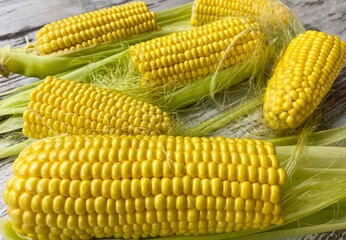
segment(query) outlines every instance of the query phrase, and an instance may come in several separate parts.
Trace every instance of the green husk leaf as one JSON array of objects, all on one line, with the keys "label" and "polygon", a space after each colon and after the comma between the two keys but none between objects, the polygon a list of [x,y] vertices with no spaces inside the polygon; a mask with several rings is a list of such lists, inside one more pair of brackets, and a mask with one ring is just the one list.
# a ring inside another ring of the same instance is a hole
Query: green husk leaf
[{"label": "green husk leaf", "polygon": [[257,74],[256,68],[258,68],[253,58],[247,60],[234,66],[220,71],[215,73],[214,77],[207,77],[199,80],[180,89],[176,90],[164,95],[161,99],[153,102],[160,106],[161,106],[169,111],[174,111],[200,101],[208,96],[213,97],[215,93],[228,88],[244,80],[254,76],[254,74]]},{"label": "green husk leaf", "polygon": [[181,21],[183,22],[188,21],[191,17],[191,11],[193,3],[191,2],[189,3],[181,4],[181,5],[164,10],[158,12],[157,15],[157,21],[159,26],[164,27],[162,26],[167,26]]},{"label": "green husk leaf", "polygon": [[15,115],[20,115],[22,116],[24,112],[27,108],[27,104],[22,105],[24,106],[18,106],[20,105],[13,107],[5,107],[4,109],[0,109],[0,116]]},{"label": "green husk leaf", "polygon": [[0,109],[4,110],[6,108],[11,108],[27,106],[27,105],[29,101],[29,96],[32,90],[33,89],[29,89],[24,91],[23,91],[13,95],[1,100],[0,103]]},{"label": "green husk leaf", "polygon": [[24,121],[22,117],[20,116],[14,115],[0,123],[0,134],[6,133],[12,131],[22,128],[23,126]]},{"label": "green husk leaf", "polygon": [[5,240],[27,240],[31,238],[20,236],[14,231],[9,221],[4,218],[1,218],[0,221],[0,236],[3,236]]},{"label": "green husk leaf", "polygon": [[0,149],[1,147],[0,155],[0,159],[18,155],[21,151],[32,143],[38,140],[34,139],[28,138],[25,136],[20,132],[8,132],[10,133],[6,133],[2,134],[2,138],[0,140]]},{"label": "green husk leaf", "polygon": [[260,104],[262,103],[262,97],[252,97],[246,98],[239,104],[231,107],[211,118],[198,125],[186,130],[185,135],[198,136],[204,136],[209,134],[235,120],[245,115]]},{"label": "green husk leaf", "polygon": [[[38,86],[41,81],[41,80],[26,84],[18,87],[5,92],[0,93],[0,97],[3,98],[1,97],[7,98],[13,95],[20,93],[24,91],[33,89],[34,87]],[[1,103],[3,101],[1,100],[0,100]]]},{"label": "green husk leaf", "polygon": [[[346,136],[346,126],[342,126],[340,127],[335,128],[314,132],[313,132],[307,136],[306,145],[316,146],[320,146],[337,145],[341,143],[345,140]],[[292,135],[294,136],[289,136],[270,139],[266,140],[271,142],[275,145],[278,146],[282,146],[293,145],[297,144],[298,140],[301,136],[299,135]]]},{"label": "green husk leaf", "polygon": [[55,75],[67,71],[78,68],[91,62],[94,62],[102,59],[107,56],[112,55],[116,53],[126,49],[126,47],[116,48],[103,52],[99,52],[92,55],[81,56],[77,57],[65,57],[53,55],[47,55],[41,56],[18,51],[16,49],[12,49],[8,46],[0,49],[0,55],[4,58],[0,63],[2,67],[7,69],[7,71],[14,73],[20,74],[25,76],[32,77],[44,78],[49,75]]},{"label": "green husk leaf", "polygon": [[[2,148],[0,154],[0,159],[6,158],[8,157],[17,156],[21,151],[27,147],[32,143],[38,140],[32,139],[28,139],[24,141],[19,141],[18,143],[5,147]],[[0,145],[2,141],[3,140],[0,140]]]}]

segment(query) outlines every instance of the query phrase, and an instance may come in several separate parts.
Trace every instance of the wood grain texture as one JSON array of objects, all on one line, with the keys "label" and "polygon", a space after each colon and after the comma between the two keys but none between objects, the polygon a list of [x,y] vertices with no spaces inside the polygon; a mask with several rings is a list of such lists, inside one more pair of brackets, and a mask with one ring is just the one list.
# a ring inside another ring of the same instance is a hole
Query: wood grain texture
[{"label": "wood grain texture", "polygon": [[315,29],[324,31],[330,34],[336,35],[340,37],[345,41],[346,39],[346,1],[342,0],[308,0],[304,1],[288,0],[284,0],[283,2],[292,9],[301,20],[304,25],[307,29]]},{"label": "wood grain texture", "polygon": [[[129,1],[109,0],[67,0],[63,1],[49,0],[0,0],[0,48],[6,45],[17,46],[22,46],[27,40],[31,41],[35,39],[35,34],[37,30],[47,23],[72,15],[117,4],[121,4]],[[289,6],[301,19],[304,25],[308,29],[316,29],[325,31],[328,33],[337,35],[346,40],[346,0],[284,0],[283,2]],[[6,216],[6,208],[2,196],[6,182],[12,174],[12,166],[13,158],[9,158],[0,161],[0,217]],[[0,77],[0,93],[27,83],[38,80],[34,78],[28,78],[14,74],[7,79]],[[174,1],[164,0],[145,0],[153,11],[158,11],[189,2],[189,0],[178,0]],[[333,240],[340,239],[346,239],[346,231],[341,230],[333,232],[321,234],[315,234],[307,236],[299,237],[300,240],[325,239]],[[346,71],[341,75],[339,81],[345,91]],[[346,116],[341,118],[337,124],[345,123]],[[290,240],[297,239],[292,237]]]}]

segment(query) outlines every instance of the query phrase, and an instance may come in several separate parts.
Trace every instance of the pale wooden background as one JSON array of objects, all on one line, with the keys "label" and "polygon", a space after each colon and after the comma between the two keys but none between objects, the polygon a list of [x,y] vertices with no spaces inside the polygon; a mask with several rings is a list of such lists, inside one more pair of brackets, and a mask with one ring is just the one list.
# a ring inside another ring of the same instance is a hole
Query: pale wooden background
[{"label": "pale wooden background", "polygon": [[[63,1],[49,0],[0,0],[0,48],[6,45],[19,46],[25,44],[25,38],[31,40],[35,39],[35,32],[45,24],[68,16],[117,4],[128,2],[127,0],[67,0]],[[283,0],[301,19],[304,25],[308,29],[315,29],[322,30],[328,33],[338,35],[346,42],[346,0]],[[34,81],[37,79],[24,77],[17,75],[12,75],[7,79],[0,77],[0,93],[20,85]],[[2,194],[5,188],[5,184],[11,175],[11,169],[13,158],[0,160],[0,194]],[[164,0],[145,0],[153,11],[159,11],[191,1],[188,0],[178,0],[174,1]],[[335,231],[335,232],[298,237],[298,239],[322,239],[337,240],[346,239],[346,231]],[[0,198],[0,217],[6,216],[6,208],[2,196]],[[342,78],[346,80],[346,74],[344,70]]]}]

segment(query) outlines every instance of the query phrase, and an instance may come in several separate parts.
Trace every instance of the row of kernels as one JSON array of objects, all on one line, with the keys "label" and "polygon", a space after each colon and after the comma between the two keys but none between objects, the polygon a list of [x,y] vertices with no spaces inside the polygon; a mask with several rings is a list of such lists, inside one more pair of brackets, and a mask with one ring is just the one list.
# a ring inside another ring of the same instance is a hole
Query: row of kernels
[{"label": "row of kernels", "polygon": [[[154,147],[164,147],[170,150],[205,150],[209,151],[213,150],[235,152],[243,153],[264,154],[275,154],[275,149],[272,143],[266,142],[260,140],[240,139],[232,139],[224,138],[220,136],[216,138],[196,137],[168,136],[162,135],[160,136],[154,136],[150,137],[150,141]],[[141,143],[146,144],[148,138],[144,138]],[[148,145],[142,145],[144,148]]]},{"label": "row of kernels", "polygon": [[[195,150],[199,151],[203,150],[208,151],[216,151],[214,152],[223,151],[228,152],[234,154],[240,153],[244,153],[264,155],[275,155],[275,149],[272,143],[260,141],[255,141],[240,139],[228,139],[226,140],[222,138],[212,138],[184,137],[179,136],[175,137],[169,136],[152,136],[148,142],[146,139],[141,140],[142,147],[145,148],[149,147],[149,141],[152,147],[157,148],[163,148],[167,150],[180,151],[191,151]],[[270,166],[277,166],[276,160],[271,160]]]},{"label": "row of kernels", "polygon": [[[148,178],[155,177],[159,178],[184,177],[185,175],[191,178],[208,179],[218,178],[221,181],[225,180],[243,182],[248,181],[251,183],[259,182],[260,184],[283,185],[286,181],[287,176],[282,168],[276,169],[272,167],[267,168],[241,164],[237,165],[233,163],[229,164],[210,162],[189,162],[185,164],[178,161],[163,161],[165,154],[160,157],[163,160],[145,160],[149,155],[145,155],[146,151],[141,152],[136,149],[130,148],[130,151],[125,151],[110,149],[104,148],[98,149],[93,147],[89,149],[85,148],[70,151],[63,149],[59,151],[43,152],[37,155],[32,153],[30,161],[23,161],[20,165],[18,160],[14,166],[14,172],[20,176],[45,177],[73,179],[77,178],[82,180],[93,179],[97,179]],[[156,157],[161,156],[154,153]]]},{"label": "row of kernels", "polygon": [[[86,129],[76,126],[71,126],[54,120],[52,124],[38,124],[24,123],[23,130],[23,134],[32,138],[39,139],[55,136],[68,133],[69,134],[81,135],[92,134],[115,134],[119,135],[124,134],[124,130],[129,133],[131,132],[133,133],[142,134],[143,130],[137,127],[128,128],[124,123],[125,128],[121,128],[115,129],[101,123],[94,122],[96,123],[90,126],[93,128]],[[144,132],[149,135],[152,133],[149,130]]]},{"label": "row of kernels", "polygon": [[[147,144],[147,141],[143,141],[141,140],[149,138],[145,136],[123,136],[107,135],[87,136],[71,135],[69,136],[57,137],[43,140],[35,143],[35,144],[28,147],[25,151],[34,152],[37,154],[48,154],[42,151],[42,150],[50,152],[54,151],[65,156],[72,153],[69,152],[72,151],[74,155],[82,149],[86,150],[92,148],[90,151],[94,151],[100,149],[100,154],[104,155],[103,154],[103,148],[117,148],[115,149],[124,148],[138,148],[143,146],[143,143]],[[66,160],[67,157],[59,156],[59,161]],[[109,162],[112,162],[112,158],[110,158]],[[44,159],[41,160],[44,161]]]},{"label": "row of kernels", "polygon": [[[28,207],[34,195],[42,197],[49,195],[52,197],[57,196],[87,199],[91,197],[98,197],[111,198],[116,200],[130,198],[147,197],[152,195],[156,195],[164,202],[167,200],[173,200],[177,197],[182,201],[186,203],[188,194],[193,199],[200,201],[197,205],[203,208],[203,203],[207,201],[224,200],[228,198],[244,200],[236,200],[245,207],[246,201],[251,199],[278,204],[280,201],[280,186],[274,185],[244,182],[244,183],[224,181],[221,182],[216,179],[209,180],[191,179],[188,177],[181,178],[175,177],[171,180],[170,178],[152,178],[112,180],[103,180],[99,179],[87,180],[73,180],[56,178],[50,179],[42,179],[31,177],[26,181],[15,181],[14,185],[11,191],[6,192],[6,202],[12,206],[17,206],[19,199],[23,204]],[[21,193],[25,194],[20,199],[19,196]],[[217,185],[212,187],[212,184]]]},{"label": "row of kernels", "polygon": [[61,213],[36,213],[29,210],[17,209],[10,208],[9,214],[15,224],[21,224],[25,226],[41,227],[58,228],[67,228],[71,230],[81,229],[82,230],[97,226],[104,227],[108,226],[112,227],[147,223],[150,224],[166,222],[184,222],[197,223],[209,221],[227,222],[237,224],[245,223],[258,224],[273,224],[280,222],[282,218],[280,214],[266,214],[256,211],[244,211],[208,210],[203,210],[199,211],[193,208],[180,210],[173,209],[169,210],[146,210],[139,212],[88,213],[81,215]]},{"label": "row of kernels", "polygon": [[[148,70],[153,69],[157,69],[163,67],[167,67],[172,66],[194,59],[198,59],[208,61],[205,65],[209,65],[212,63],[208,57],[212,54],[217,54],[224,53],[228,45],[230,45],[232,39],[230,40],[224,40],[219,42],[214,42],[210,43],[210,40],[203,48],[199,43],[198,45],[198,40],[191,39],[184,42],[179,42],[178,49],[180,45],[181,46],[185,46],[186,49],[180,49],[183,51],[174,51],[175,47],[167,47],[167,45],[162,46],[158,48],[155,44],[149,43],[139,48],[132,48],[133,55],[131,55],[133,63],[136,64],[143,62],[145,65],[144,69]],[[188,71],[191,68],[187,68]],[[223,42],[227,41],[227,43]]]},{"label": "row of kernels", "polygon": [[[219,176],[224,179],[225,168],[242,168],[238,171],[242,172],[246,171],[251,179],[253,179],[254,168],[279,169],[279,162],[275,155],[260,155],[240,153],[241,154],[225,152],[197,150],[189,151],[174,151],[169,149],[179,148],[176,142],[164,141],[147,141],[145,138],[141,139],[138,137],[130,138],[117,138],[112,136],[105,138],[95,137],[86,141],[82,144],[73,137],[67,138],[72,140],[66,141],[47,141],[44,146],[45,151],[52,151],[53,156],[58,157],[59,161],[63,161],[70,160],[83,162],[87,161],[92,162],[111,162],[111,163],[128,161],[143,161],[148,160],[147,164],[154,164],[150,161],[155,161],[155,165],[161,166],[166,159],[174,165],[173,163],[183,163],[187,168],[192,169],[195,173],[199,165],[201,170],[209,171],[211,175],[215,175],[217,171]],[[65,145],[74,146],[74,142],[79,142],[78,147],[72,148]],[[37,153],[42,155],[46,153],[38,149]],[[51,161],[57,158],[53,158]]]},{"label": "row of kernels", "polygon": [[[156,19],[148,19],[147,21],[140,24],[136,26],[114,30],[111,32],[106,33],[97,37],[94,37],[87,39],[88,37],[97,34],[96,29],[92,30],[92,29],[75,33],[74,34],[70,34],[61,38],[53,39],[48,39],[51,41],[48,43],[40,43],[39,48],[41,54],[50,54],[55,52],[59,53],[65,51],[74,50],[91,46],[97,45],[101,43],[122,39],[126,37],[140,33],[149,31],[157,29]],[[154,16],[151,14],[146,14],[152,17]],[[114,26],[120,25],[119,23]]]},{"label": "row of kernels", "polygon": [[[203,220],[196,222],[190,222],[186,220],[176,221],[155,222],[151,223],[148,222],[129,224],[125,222],[125,215],[122,219],[123,224],[118,224],[118,222],[114,222],[114,217],[109,217],[102,215],[96,215],[88,217],[62,216],[64,215],[58,216],[58,222],[60,227],[52,227],[50,228],[38,226],[34,227],[26,225],[16,225],[22,233],[30,234],[34,237],[39,232],[38,236],[43,237],[42,234],[51,229],[50,239],[64,239],[67,237],[73,237],[74,234],[83,237],[79,239],[87,239],[92,237],[90,236],[103,237],[131,238],[165,236],[176,234],[190,235],[191,234],[209,234],[244,230],[254,228],[259,228],[267,226],[273,222],[278,222],[279,216],[270,216],[260,217],[254,216],[266,221],[263,223],[243,222],[241,221],[244,216],[247,219],[252,218],[251,215],[237,214],[235,219],[239,219],[236,223],[222,220]],[[83,230],[77,228],[73,222],[76,221],[85,225]],[[150,220],[150,214],[147,219]],[[47,238],[38,238],[42,240]]]},{"label": "row of kernels", "polygon": [[[82,162],[86,161],[95,162],[99,161],[104,162],[116,162],[144,160],[160,160],[169,159],[171,163],[178,162],[186,164],[192,167],[202,162],[201,169],[210,168],[211,170],[221,168],[219,172],[225,172],[221,170],[226,164],[243,165],[246,167],[252,166],[257,168],[261,167],[266,169],[270,168],[279,169],[279,160],[275,155],[275,150],[272,144],[259,141],[255,142],[247,141],[236,139],[225,142],[221,139],[210,139],[166,136],[135,136],[94,136],[86,137],[70,136],[63,138],[47,139],[27,149],[42,155],[47,153],[41,153],[43,144],[45,151],[53,151],[58,157],[60,161],[72,159],[77,160]],[[270,153],[268,155],[260,153],[258,156],[256,152]],[[76,157],[77,152],[79,157]],[[249,152],[250,154],[244,153]]]},{"label": "row of kernels", "polygon": [[[139,72],[143,74],[157,69],[158,76],[163,77],[167,75],[162,75],[166,72],[171,73],[169,74],[187,73],[196,69],[206,67],[213,67],[209,70],[215,70],[215,66],[219,64],[220,59],[227,54],[226,59],[230,59],[231,63],[225,65],[233,65],[241,60],[237,60],[237,57],[243,58],[248,56],[259,44],[259,40],[250,40],[243,43],[238,43],[232,48],[226,52],[224,50],[230,45],[226,45],[219,52],[215,52],[210,53],[210,50],[199,48],[186,50],[184,53],[172,53],[172,55],[157,56],[159,50],[152,51],[145,53],[138,52],[137,55],[132,56],[133,63],[138,67]],[[210,44],[206,47],[212,48],[216,44]],[[233,63],[231,59],[235,59]],[[169,72],[165,70],[169,68]],[[160,72],[165,71],[161,74]],[[227,63],[225,59],[225,63]]]}]

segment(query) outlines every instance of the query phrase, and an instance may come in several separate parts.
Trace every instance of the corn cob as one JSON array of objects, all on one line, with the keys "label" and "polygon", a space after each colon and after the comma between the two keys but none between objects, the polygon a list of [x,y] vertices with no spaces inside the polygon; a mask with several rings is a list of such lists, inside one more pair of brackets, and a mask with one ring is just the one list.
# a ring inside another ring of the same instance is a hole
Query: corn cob
[{"label": "corn cob", "polygon": [[150,12],[145,2],[137,1],[139,2],[135,2],[98,10],[91,12],[78,15],[47,24],[38,31],[36,35],[39,53],[43,55],[78,49],[95,45],[102,43],[125,38],[129,36],[157,29],[156,16],[154,12]]},{"label": "corn cob", "polygon": [[35,143],[24,150],[15,161],[13,167],[15,176],[8,182],[4,195],[12,225],[18,233],[36,239],[83,239],[115,237],[120,238],[142,238],[159,236],[209,234],[265,227],[270,225],[284,223],[280,205],[280,186],[286,182],[286,173],[279,165],[274,146],[270,143],[257,140],[242,139],[182,137],[164,136],[120,136],[100,135],[98,136],[63,136],[45,139]]},{"label": "corn cob", "polygon": [[24,121],[23,133],[29,137],[38,139],[65,133],[70,134],[93,134],[98,133],[119,134],[138,134],[151,135],[167,133],[171,124],[171,120],[168,114],[157,107],[124,94],[86,84],[68,81],[48,76],[40,86],[30,94],[30,101],[27,110],[23,113]]},{"label": "corn cob", "polygon": [[217,70],[221,70],[233,66],[250,58],[257,51],[264,48],[267,44],[266,37],[258,23],[248,19],[240,18],[228,18],[211,23],[207,25],[157,38],[131,46],[130,51],[131,61],[141,75],[143,85],[150,87],[161,87],[172,88],[187,84],[197,79],[211,75]]},{"label": "corn cob", "polygon": [[272,31],[281,24],[287,24],[292,16],[292,14],[289,8],[279,1],[275,0],[195,0],[192,12],[191,24],[195,26],[199,26],[216,20],[225,17],[233,16],[238,17],[245,17],[251,19],[260,23],[265,26]]},{"label": "corn cob", "polygon": [[283,56],[278,62],[270,79],[265,93],[264,102],[264,117],[269,126],[279,130],[299,127],[316,109],[330,89],[334,81],[342,70],[346,63],[346,42],[341,41],[338,37],[321,32],[311,30],[298,36],[290,43]]}]

